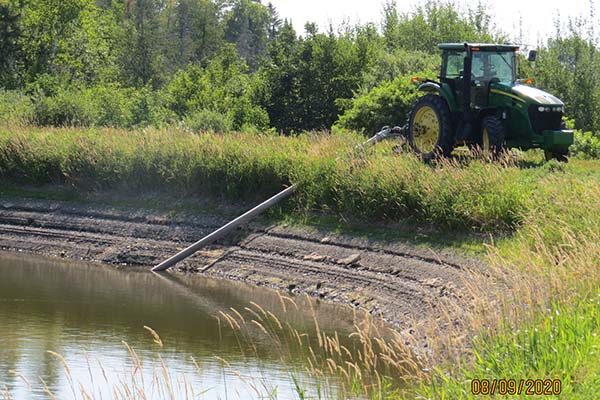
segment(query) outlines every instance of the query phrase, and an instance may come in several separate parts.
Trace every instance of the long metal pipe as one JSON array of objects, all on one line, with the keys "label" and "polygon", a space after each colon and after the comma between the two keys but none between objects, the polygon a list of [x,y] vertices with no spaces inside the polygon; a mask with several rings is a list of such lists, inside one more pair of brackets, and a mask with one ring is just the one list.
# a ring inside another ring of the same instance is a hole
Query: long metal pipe
[{"label": "long metal pipe", "polygon": [[[248,221],[291,195],[297,187],[296,183],[272,197],[210,234],[166,260],[152,268],[152,272],[157,272],[164,271],[180,261],[190,256],[202,247],[210,244],[224,236],[234,229],[238,226]],[[397,128],[391,129],[385,126],[381,131],[357,147],[360,148],[374,144],[390,136],[400,134]]]},{"label": "long metal pipe", "polygon": [[210,234],[178,253],[154,267],[152,271],[156,272],[163,271],[182,260],[190,256],[202,247],[212,243],[224,236],[238,226],[246,222],[282,200],[290,196],[296,188],[298,184],[294,184],[262,203]]}]

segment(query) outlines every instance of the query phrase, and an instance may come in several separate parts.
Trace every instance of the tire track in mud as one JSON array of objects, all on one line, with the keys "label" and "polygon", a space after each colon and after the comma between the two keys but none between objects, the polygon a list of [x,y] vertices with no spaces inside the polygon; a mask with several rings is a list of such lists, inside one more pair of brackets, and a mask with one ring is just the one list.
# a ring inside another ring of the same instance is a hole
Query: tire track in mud
[{"label": "tire track in mud", "polygon": [[332,243],[323,244],[312,238],[305,240],[299,235],[292,240],[267,233],[262,234],[227,254],[212,266],[211,273],[228,278],[269,285],[326,299],[339,301],[363,308],[388,320],[396,322],[415,318],[415,315],[428,315],[440,298],[459,300],[462,296],[460,292],[465,272],[444,264],[430,263],[419,258],[398,256],[392,251],[365,250],[364,246],[342,246]]},{"label": "tire track in mud", "polygon": [[[383,243],[363,238],[336,235],[330,232],[319,232],[288,226],[277,226],[266,229],[258,225],[251,225],[221,242],[200,251],[176,267],[181,272],[203,272],[210,275],[304,294],[361,307],[399,325],[404,321],[441,317],[436,305],[442,300],[461,301],[470,269],[481,269],[481,263],[449,253],[438,252],[400,242]],[[69,202],[0,198],[0,249],[20,251],[121,265],[154,265],[229,221],[225,217],[212,215],[185,215],[136,209],[124,210],[98,205],[80,205]]]}]

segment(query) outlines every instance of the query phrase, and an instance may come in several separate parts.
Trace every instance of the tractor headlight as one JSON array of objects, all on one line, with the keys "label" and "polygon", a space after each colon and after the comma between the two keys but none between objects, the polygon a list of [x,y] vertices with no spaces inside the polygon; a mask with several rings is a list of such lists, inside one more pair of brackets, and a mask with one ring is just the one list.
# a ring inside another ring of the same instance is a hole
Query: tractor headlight
[{"label": "tractor headlight", "polygon": [[564,107],[549,107],[539,106],[538,109],[539,112],[551,112],[553,111],[558,112],[562,112],[564,111]]}]

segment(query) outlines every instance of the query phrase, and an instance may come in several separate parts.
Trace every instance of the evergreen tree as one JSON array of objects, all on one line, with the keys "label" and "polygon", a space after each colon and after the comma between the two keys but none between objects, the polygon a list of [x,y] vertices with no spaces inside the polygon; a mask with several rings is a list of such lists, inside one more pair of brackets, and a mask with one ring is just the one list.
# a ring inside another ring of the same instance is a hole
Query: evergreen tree
[{"label": "evergreen tree", "polygon": [[271,2],[267,3],[267,8],[269,16],[269,31],[268,29],[269,36],[269,40],[273,40],[276,36],[283,23],[278,12]]},{"label": "evergreen tree", "polygon": [[125,3],[126,11],[125,16],[126,36],[122,54],[122,67],[127,78],[127,83],[140,87],[145,86],[151,82],[155,88],[160,84],[160,69],[162,62],[161,51],[161,25],[158,21],[162,3],[158,0],[129,0]]},{"label": "evergreen tree", "polygon": [[230,10],[226,13],[224,21],[225,25],[225,40],[236,45],[237,51],[246,61],[250,67],[251,71],[255,71],[259,64],[260,59],[266,50],[271,20],[268,9],[258,1],[252,0],[234,0]]},{"label": "evergreen tree", "polygon": [[198,63],[205,64],[211,56],[217,52],[221,46],[223,34],[222,27],[219,22],[219,13],[218,6],[210,0],[181,0],[175,3],[173,22],[167,24],[168,38],[165,44],[165,53],[169,59],[164,67],[172,73],[190,63]]},{"label": "evergreen tree", "polygon": [[259,72],[267,87],[267,92],[261,102],[268,112],[271,123],[277,130],[289,132],[291,130],[296,129],[301,125],[303,117],[301,108],[299,106],[300,94],[299,67],[297,63],[300,47],[296,33],[291,23],[285,20],[276,38],[270,42],[267,50],[268,58]]},{"label": "evergreen tree", "polygon": [[397,5],[395,0],[387,0],[383,8],[383,25],[382,29],[386,44],[387,50],[392,50],[400,47],[400,42],[399,44],[400,36],[399,28],[400,20],[399,15],[397,9]]},{"label": "evergreen tree", "polygon": [[19,48],[18,42],[21,35],[20,26],[19,27],[20,16],[18,12],[17,4],[0,4],[0,87],[12,89],[18,86],[19,82],[19,70],[17,65]]}]

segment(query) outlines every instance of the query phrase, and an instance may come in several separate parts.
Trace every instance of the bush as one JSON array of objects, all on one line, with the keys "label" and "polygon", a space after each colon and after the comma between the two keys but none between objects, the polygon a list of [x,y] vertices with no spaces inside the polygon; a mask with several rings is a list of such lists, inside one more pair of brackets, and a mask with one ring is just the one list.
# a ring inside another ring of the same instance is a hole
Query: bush
[{"label": "bush", "polygon": [[[184,119],[196,120],[200,118],[207,118],[206,109],[228,117],[233,129],[238,130],[245,124],[251,124],[261,129],[266,129],[269,125],[269,118],[266,110],[257,105],[255,99],[256,95],[255,91],[258,84],[247,72],[248,67],[239,57],[234,49],[227,48],[204,68],[195,65],[191,65],[185,69],[177,72],[165,90],[165,96],[169,110]],[[206,129],[202,125],[199,129]]]},{"label": "bush", "polygon": [[574,144],[570,148],[571,155],[579,158],[588,159],[595,159],[600,158],[600,139],[597,135],[592,132],[583,132],[576,129],[574,137]]},{"label": "bush", "polygon": [[252,104],[248,98],[246,98],[238,102],[229,114],[232,118],[234,129],[243,131],[242,127],[250,125],[254,126],[259,129],[268,129],[270,125],[269,115],[266,110],[259,106]]},{"label": "bush", "polygon": [[233,125],[231,119],[226,115],[210,110],[201,110],[193,113],[186,118],[185,121],[186,126],[194,132],[205,132],[209,131],[221,133],[226,133],[231,131]]},{"label": "bush", "polygon": [[152,126],[159,127],[169,124],[175,119],[175,115],[165,107],[162,93],[145,88],[138,89],[132,88],[122,88],[118,85],[109,84],[104,86],[97,86],[81,89],[63,86],[55,90],[53,95],[48,94],[43,90],[37,90],[31,116],[28,120],[39,126],[86,126],[119,127],[126,128]]},{"label": "bush", "polygon": [[[365,95],[359,97],[354,100],[352,105],[338,120],[337,125],[342,128],[353,129],[361,131],[376,132],[382,127],[386,125],[401,125],[405,123],[409,112],[413,104],[422,94],[417,90],[417,86],[411,82],[412,75],[402,75],[391,81],[384,82]],[[434,72],[421,72],[416,75],[424,77],[435,76]]]},{"label": "bush", "polygon": [[55,96],[51,97],[41,94],[34,103],[34,123],[41,126],[55,126],[59,127],[66,126],[90,126],[97,120],[97,111],[93,104],[88,100],[83,91],[79,90],[72,91],[62,88],[57,91]]},{"label": "bush", "polygon": [[26,125],[31,122],[33,115],[33,106],[30,97],[16,91],[8,91],[0,90],[0,123],[11,125]]},{"label": "bush", "polygon": [[417,71],[424,71],[435,70],[439,68],[441,64],[441,57],[437,54],[430,54],[420,51],[409,51],[402,49],[396,49],[391,52],[382,52],[376,62],[369,68],[364,77],[361,88],[365,93],[371,90],[384,81],[390,81],[399,76],[412,74]]},{"label": "bush", "polygon": [[65,86],[66,79],[61,75],[56,76],[44,73],[37,76],[34,81],[28,83],[25,88],[25,92],[34,96],[34,97],[38,97],[42,96],[51,97],[57,95],[61,88]]},{"label": "bush", "polygon": [[116,85],[108,85],[106,86],[97,86],[86,89],[83,94],[87,101],[93,103],[97,113],[93,122],[95,125],[107,127],[121,127],[128,128],[134,125],[133,107],[135,100],[135,93],[130,89],[123,89]]},{"label": "bush", "polygon": [[140,127],[153,126],[158,128],[169,125],[177,119],[176,114],[167,108],[164,92],[160,91],[154,91],[149,88],[142,88],[140,89],[126,89],[131,97],[132,101],[131,106],[131,111],[132,119],[129,127]]}]

